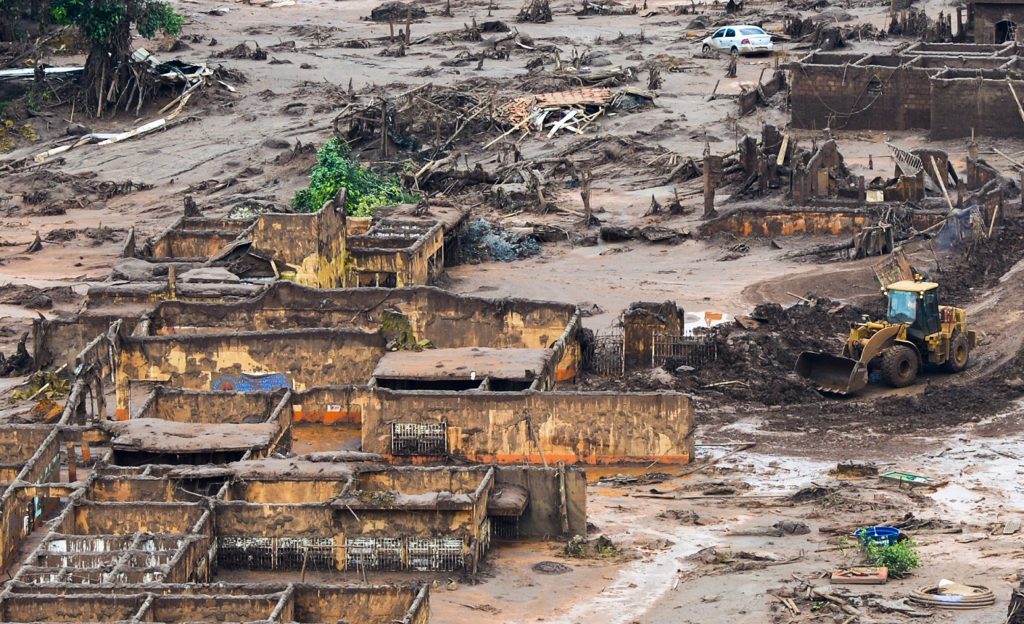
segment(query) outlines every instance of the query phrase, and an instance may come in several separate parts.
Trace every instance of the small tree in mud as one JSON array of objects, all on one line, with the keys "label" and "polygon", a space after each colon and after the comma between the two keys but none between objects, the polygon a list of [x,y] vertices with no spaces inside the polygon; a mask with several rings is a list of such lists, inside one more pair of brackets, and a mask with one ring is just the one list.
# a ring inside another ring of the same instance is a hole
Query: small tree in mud
[{"label": "small tree in mud", "polygon": [[131,29],[134,25],[142,37],[150,38],[161,32],[174,35],[179,33],[185,20],[166,2],[155,0],[51,0],[53,17],[59,24],[77,24],[90,46],[85,68],[84,84],[88,108],[100,116],[108,104],[115,107],[123,103],[127,109],[133,101],[139,109],[149,94],[149,77],[147,73],[131,66]]}]

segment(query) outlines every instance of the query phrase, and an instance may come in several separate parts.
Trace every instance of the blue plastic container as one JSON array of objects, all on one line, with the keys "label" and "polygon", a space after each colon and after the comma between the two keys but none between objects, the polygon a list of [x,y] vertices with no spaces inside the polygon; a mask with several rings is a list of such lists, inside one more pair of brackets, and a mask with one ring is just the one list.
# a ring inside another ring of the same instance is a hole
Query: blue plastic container
[{"label": "blue plastic container", "polygon": [[854,533],[854,537],[865,543],[869,541],[891,545],[895,544],[901,538],[901,532],[898,528],[886,526],[875,526],[873,527],[867,527],[860,529]]}]

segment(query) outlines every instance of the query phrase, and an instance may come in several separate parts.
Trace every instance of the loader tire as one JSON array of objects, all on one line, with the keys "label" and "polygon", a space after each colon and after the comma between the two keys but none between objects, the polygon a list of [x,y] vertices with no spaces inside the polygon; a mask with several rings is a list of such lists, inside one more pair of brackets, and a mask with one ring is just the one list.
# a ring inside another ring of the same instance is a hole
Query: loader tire
[{"label": "loader tire", "polygon": [[958,373],[964,370],[967,366],[969,359],[970,346],[967,336],[958,331],[953,333],[950,339],[949,354],[947,359],[943,366],[944,370],[951,373]]},{"label": "loader tire", "polygon": [[910,385],[915,381],[919,368],[918,356],[910,347],[903,345],[896,345],[883,352],[880,367],[883,380],[890,386],[898,388]]}]

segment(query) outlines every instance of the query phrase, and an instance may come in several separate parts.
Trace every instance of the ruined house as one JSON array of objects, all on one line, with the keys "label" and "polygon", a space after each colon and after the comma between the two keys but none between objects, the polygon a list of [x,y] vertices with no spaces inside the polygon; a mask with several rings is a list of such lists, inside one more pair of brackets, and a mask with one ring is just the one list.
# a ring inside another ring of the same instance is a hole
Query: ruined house
[{"label": "ruined house", "polygon": [[996,45],[917,43],[893,55],[825,53],[815,52],[792,64],[790,95],[793,127],[805,129],[862,130],[929,130],[931,138],[938,140],[978,135],[1023,137],[1024,122],[1014,96],[1021,97],[1024,86],[1017,43],[1008,42]]},{"label": "ruined house", "polygon": [[999,44],[1019,41],[1018,26],[1024,24],[1024,3],[1013,0],[974,0],[968,3],[968,27],[973,33],[973,41],[978,44]]}]

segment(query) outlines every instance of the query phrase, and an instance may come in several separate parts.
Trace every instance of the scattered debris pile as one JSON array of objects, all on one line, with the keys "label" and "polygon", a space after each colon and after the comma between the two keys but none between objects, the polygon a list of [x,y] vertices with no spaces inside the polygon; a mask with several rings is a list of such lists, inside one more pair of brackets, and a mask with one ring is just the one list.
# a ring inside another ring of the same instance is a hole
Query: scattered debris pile
[{"label": "scattered debris pile", "polygon": [[532,131],[542,133],[546,130],[549,139],[563,129],[581,135],[595,119],[603,114],[612,102],[612,90],[605,88],[587,88],[554,93],[540,94],[530,97],[517,98],[499,108],[499,115],[512,127],[503,136],[510,134],[516,131],[522,131],[524,136]]},{"label": "scattered debris pile", "polygon": [[399,23],[408,20],[418,20],[427,18],[427,11],[421,6],[417,4],[407,3],[396,0],[385,2],[371,10],[369,18],[371,21],[389,23]]},{"label": "scattered debris pile", "polygon": [[811,49],[821,51],[830,51],[846,47],[848,42],[858,42],[866,39],[871,40],[884,39],[886,35],[871,23],[863,23],[854,25],[842,26],[836,21],[823,14],[816,14],[803,19],[798,15],[787,17],[784,26],[784,34],[791,38],[793,42]]},{"label": "scattered debris pile", "polygon": [[960,306],[970,302],[977,293],[996,284],[1003,275],[1024,258],[1024,222],[1018,219],[1007,219],[1003,226],[994,232],[991,238],[971,246],[955,261],[947,265],[942,265],[939,283],[940,297],[951,304]]},{"label": "scattered debris pile", "polygon": [[503,229],[484,219],[478,219],[470,224],[463,240],[463,256],[467,262],[476,263],[493,260],[507,262],[534,256],[540,254],[540,247],[536,239],[532,237],[529,233]]},{"label": "scattered debris pile", "polygon": [[797,358],[802,351],[839,352],[848,334],[850,325],[869,311],[809,294],[801,303],[784,309],[780,304],[760,304],[749,317],[740,317],[733,323],[719,325],[709,330],[716,343],[717,359],[698,370],[679,367],[671,358],[663,367],[677,376],[680,386],[702,394],[716,394],[732,399],[774,405],[793,403],[818,398],[818,393],[806,381],[792,373]]},{"label": "scattered debris pile", "polygon": [[34,169],[22,172],[7,174],[7,181],[11,188],[20,189],[20,196],[14,195],[10,206],[4,206],[0,211],[10,216],[18,215],[23,216],[60,216],[72,209],[100,208],[111,198],[132,193],[137,191],[150,189],[153,185],[127,180],[121,181],[97,180],[94,173],[68,173],[47,167]]},{"label": "scattered debris pile", "polygon": [[521,9],[516,20],[520,22],[543,23],[551,22],[553,18],[549,0],[528,0]]},{"label": "scattered debris pile", "polygon": [[33,368],[33,360],[26,347],[26,343],[28,339],[28,335],[26,332],[19,340],[15,352],[8,356],[0,351],[0,377],[15,376],[26,374]]},{"label": "scattered debris pile", "polygon": [[888,29],[890,35],[912,37],[929,43],[953,42],[952,25],[952,13],[945,13],[940,11],[937,17],[934,21],[929,18],[923,9],[915,7],[897,14],[893,14]]}]

